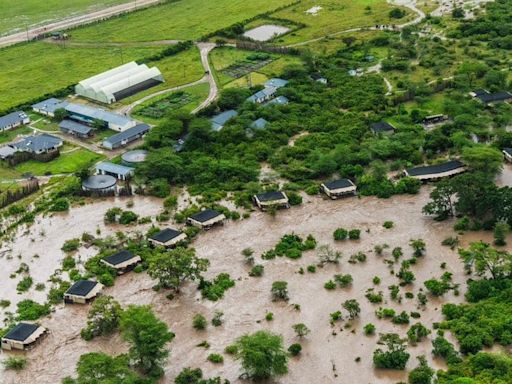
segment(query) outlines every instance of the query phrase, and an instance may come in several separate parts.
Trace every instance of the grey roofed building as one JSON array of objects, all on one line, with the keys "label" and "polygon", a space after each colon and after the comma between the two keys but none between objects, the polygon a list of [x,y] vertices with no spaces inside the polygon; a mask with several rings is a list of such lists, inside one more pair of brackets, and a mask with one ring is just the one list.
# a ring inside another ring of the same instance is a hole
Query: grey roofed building
[{"label": "grey roofed building", "polygon": [[372,131],[376,134],[381,133],[391,133],[395,131],[395,129],[393,125],[384,121],[380,121],[382,122],[378,122],[370,124],[370,127]]},{"label": "grey roofed building", "polygon": [[4,160],[5,159],[10,157],[16,153],[16,149],[8,145],[6,145],[1,147],[0,148],[0,159]]},{"label": "grey roofed building", "polygon": [[32,105],[33,111],[49,116],[53,116],[56,110],[65,108],[69,103],[66,101],[62,101],[55,98],[51,98]]},{"label": "grey roofed building", "polygon": [[285,105],[289,103],[289,99],[287,97],[283,96],[279,96],[274,99],[270,100],[267,104],[268,105]]},{"label": "grey roofed building", "polygon": [[452,160],[441,164],[426,166],[422,166],[418,167],[410,168],[405,171],[406,176],[418,178],[423,179],[443,177],[451,176],[451,175],[465,171],[465,166],[461,161],[457,160]]},{"label": "grey roofed building", "polygon": [[105,175],[109,175],[117,177],[118,179],[125,180],[131,177],[134,172],[134,168],[122,165],[109,162],[101,162],[96,165],[96,170],[98,174]]},{"label": "grey roofed building", "polygon": [[22,111],[15,111],[4,116],[0,117],[0,131],[7,130],[18,126],[24,124],[30,123],[30,118]]},{"label": "grey roofed building", "polygon": [[477,89],[469,93],[472,97],[475,97],[480,96],[485,94],[489,94],[489,92],[487,90],[483,89]]},{"label": "grey roofed building", "polygon": [[62,132],[72,134],[81,137],[88,137],[92,132],[92,128],[89,126],[68,119],[64,119],[59,123],[59,127]]},{"label": "grey roofed building", "polygon": [[169,228],[166,228],[151,237],[150,239],[155,240],[161,243],[166,243],[171,240],[183,234],[181,233],[183,232]]},{"label": "grey roofed building", "polygon": [[124,263],[129,260],[135,258],[136,256],[132,254],[133,253],[127,250],[122,250],[112,255],[105,257],[104,260],[108,262],[110,264],[115,266]]},{"label": "grey roofed building", "polygon": [[138,124],[133,127],[112,136],[104,140],[102,144],[105,148],[112,149],[118,148],[127,144],[143,136],[150,130],[150,126],[146,124]]},{"label": "grey roofed building", "polygon": [[222,213],[210,209],[206,209],[204,210],[199,212],[195,214],[190,216],[191,217],[189,218],[202,223],[222,215]]},{"label": "grey roofed building", "polygon": [[274,201],[287,198],[286,197],[286,195],[281,191],[270,191],[265,193],[257,194],[256,197],[257,197],[259,201],[263,202]]},{"label": "grey roofed building", "polygon": [[273,87],[265,87],[264,89],[259,91],[247,98],[247,102],[248,101],[256,103],[261,103],[272,98],[277,91],[277,88]]},{"label": "grey roofed building", "polygon": [[63,145],[63,141],[59,138],[48,134],[40,134],[26,137],[20,141],[19,141],[10,145],[17,149],[17,150],[26,152],[39,154],[40,153],[49,152],[55,150],[59,147]]},{"label": "grey roofed building", "polygon": [[286,80],[279,78],[271,78],[265,83],[265,87],[273,87],[277,89],[284,87],[290,82]]},{"label": "grey roofed building", "polygon": [[22,322],[18,324],[6,334],[2,338],[19,341],[24,341],[40,327],[36,324]]},{"label": "grey roofed building", "polygon": [[97,286],[98,282],[89,280],[79,280],[70,287],[66,292],[67,295],[82,296],[86,296]]},{"label": "grey roofed building", "polygon": [[482,102],[486,104],[496,103],[501,102],[505,102],[509,100],[512,100],[512,95],[510,92],[504,91],[499,91],[501,92],[491,93],[485,93],[474,96],[477,98]]},{"label": "grey roofed building", "polygon": [[108,127],[110,129],[119,131],[123,131],[136,125],[135,121],[127,117],[104,110],[85,105],[69,103],[64,107],[74,120],[83,121],[86,123],[91,123],[97,120],[104,122]]},{"label": "grey roofed building", "polygon": [[264,129],[269,122],[263,118],[258,118],[258,119],[253,121],[251,125],[251,128],[258,129]]},{"label": "grey roofed building", "polygon": [[332,190],[337,189],[353,187],[354,185],[351,180],[347,179],[337,179],[339,180],[335,180],[323,183],[326,187]]},{"label": "grey roofed building", "polygon": [[221,113],[215,116],[210,119],[212,128],[215,131],[220,131],[224,126],[227,122],[238,115],[238,112],[234,110],[229,110]]}]

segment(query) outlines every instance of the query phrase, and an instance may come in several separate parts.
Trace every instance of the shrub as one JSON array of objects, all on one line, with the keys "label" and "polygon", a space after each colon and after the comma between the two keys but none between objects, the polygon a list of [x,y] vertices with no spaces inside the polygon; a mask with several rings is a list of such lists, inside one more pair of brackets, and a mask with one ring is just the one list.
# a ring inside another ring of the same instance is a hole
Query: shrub
[{"label": "shrub", "polygon": [[215,311],[214,315],[211,321],[212,325],[217,327],[218,326],[222,325],[223,321],[222,318],[224,314],[222,311]]},{"label": "shrub", "polygon": [[0,301],[0,308],[6,308],[10,306],[11,302],[10,300],[3,299],[1,300]]},{"label": "shrub", "polygon": [[26,276],[19,281],[16,288],[18,292],[19,293],[26,292],[32,287],[33,283],[33,279],[29,276]]},{"label": "shrub", "polygon": [[127,225],[137,221],[138,217],[138,215],[131,211],[123,211],[120,216],[119,219],[119,224]]},{"label": "shrub", "polygon": [[408,378],[409,380],[409,384],[431,384],[435,372],[432,368],[428,366],[425,356],[418,356],[419,365],[412,370],[409,374]]},{"label": "shrub", "polygon": [[201,280],[199,287],[202,293],[202,296],[212,301],[216,301],[223,297],[225,291],[235,285],[235,281],[231,279],[229,274],[225,273],[220,273],[211,283],[205,280]]},{"label": "shrub", "polygon": [[394,222],[392,221],[386,221],[383,223],[383,227],[387,229],[389,229],[393,228],[394,224]]},{"label": "shrub", "polygon": [[373,284],[378,285],[379,285],[381,281],[380,277],[376,276],[372,279]]},{"label": "shrub", "polygon": [[301,344],[295,343],[291,345],[290,345],[288,349],[288,351],[292,356],[296,356],[299,355],[302,350],[302,348]]},{"label": "shrub", "polygon": [[334,240],[338,241],[346,239],[348,235],[348,231],[346,229],[342,228],[337,228],[334,232],[333,234]]},{"label": "shrub", "polygon": [[353,240],[357,240],[360,239],[360,235],[361,231],[358,229],[353,229],[349,231],[348,234],[349,239]]},{"label": "shrub", "polygon": [[29,299],[21,300],[17,305],[17,314],[18,312],[17,320],[36,320],[43,316],[49,315],[50,311],[50,304],[40,304]]},{"label": "shrub", "polygon": [[28,363],[26,358],[22,357],[19,357],[11,356],[9,357],[3,361],[3,364],[6,370],[12,370],[19,371],[24,369]]},{"label": "shrub", "polygon": [[66,271],[73,269],[76,265],[76,263],[73,257],[71,256],[67,256],[63,259],[62,264],[62,268],[65,272]]},{"label": "shrub", "polygon": [[350,256],[348,262],[352,264],[359,263],[357,262],[361,263],[365,262],[367,259],[367,255],[363,252],[360,251]]},{"label": "shrub", "polygon": [[79,248],[80,244],[80,239],[76,238],[74,239],[66,240],[61,248],[61,250],[68,253],[68,252],[72,252],[77,250]]},{"label": "shrub", "polygon": [[310,331],[308,327],[304,324],[303,323],[299,323],[292,326],[293,329],[297,335],[297,336],[302,338],[303,337],[310,333]]},{"label": "shrub", "polygon": [[268,312],[267,314],[266,312],[265,319],[267,321],[272,321],[274,317],[273,313],[272,312]]},{"label": "shrub", "polygon": [[213,363],[218,364],[223,363],[224,360],[222,355],[213,353],[214,354],[210,354],[207,358],[207,360]]},{"label": "shrub", "polygon": [[409,316],[407,312],[403,311],[401,313],[393,317],[392,322],[395,324],[408,324],[409,322]]},{"label": "shrub", "polygon": [[332,280],[327,281],[324,285],[324,288],[328,290],[332,290],[336,288],[336,283]]},{"label": "shrub", "polygon": [[405,340],[400,338],[398,334],[390,333],[388,334],[380,334],[379,344],[385,345],[387,349],[385,350],[379,348],[374,351],[373,358],[374,365],[378,368],[404,370],[409,359],[410,355],[405,348]]},{"label": "shrub", "polygon": [[238,349],[236,345],[232,344],[225,347],[224,352],[228,354],[233,355],[237,353]]},{"label": "shrub", "polygon": [[369,302],[374,304],[377,303],[382,303],[383,299],[383,293],[381,292],[377,292],[379,293],[374,292],[373,288],[371,288],[367,290],[365,296],[369,301]]},{"label": "shrub", "polygon": [[344,288],[352,284],[353,280],[352,276],[350,274],[347,274],[343,275],[335,275],[334,277],[334,281],[342,288]]},{"label": "shrub", "polygon": [[375,313],[378,319],[386,318],[393,318],[395,315],[395,310],[391,308],[379,308]]},{"label": "shrub", "polygon": [[365,335],[371,335],[375,334],[375,332],[376,328],[374,324],[370,323],[369,323],[365,325],[363,329]]},{"label": "shrub", "polygon": [[292,206],[294,206],[302,204],[303,198],[302,200],[302,196],[295,192],[287,192],[287,195],[289,200],[289,204]]},{"label": "shrub", "polygon": [[273,299],[273,301],[283,300],[284,301],[288,301],[289,299],[287,287],[288,283],[285,281],[275,281],[272,283],[271,292]]},{"label": "shrub", "polygon": [[307,270],[307,271],[311,273],[315,273],[316,271],[316,266],[314,265],[308,265]]},{"label": "shrub", "polygon": [[254,277],[259,277],[263,275],[264,270],[264,266],[259,264],[258,265],[254,265],[249,273],[249,276]]},{"label": "shrub", "polygon": [[427,329],[423,324],[419,323],[415,323],[415,324],[411,326],[407,333],[408,339],[411,343],[416,343],[421,341],[427,336],[430,334],[430,330]]},{"label": "shrub", "polygon": [[207,321],[205,317],[201,314],[195,314],[193,318],[193,322],[192,324],[194,329],[198,330],[202,330],[206,329],[207,325]]},{"label": "shrub", "polygon": [[333,323],[340,320],[342,320],[342,315],[341,311],[336,311],[332,313],[330,313],[330,320],[331,324],[335,324]]},{"label": "shrub", "polygon": [[53,201],[53,202],[49,209],[50,211],[55,212],[59,212],[68,211],[70,206],[69,201],[65,198],[58,198]]}]

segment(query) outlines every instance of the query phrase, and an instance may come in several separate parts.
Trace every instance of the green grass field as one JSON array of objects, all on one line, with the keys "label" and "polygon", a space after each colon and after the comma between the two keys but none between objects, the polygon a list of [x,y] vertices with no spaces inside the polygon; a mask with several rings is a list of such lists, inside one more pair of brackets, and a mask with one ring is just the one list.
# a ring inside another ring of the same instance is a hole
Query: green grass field
[{"label": "green grass field", "polygon": [[74,151],[66,153],[62,153],[59,157],[49,162],[45,163],[32,160],[21,163],[14,167],[14,170],[21,174],[26,173],[31,173],[36,176],[43,175],[48,173],[55,174],[73,173],[85,167],[91,166],[102,158],[102,156],[81,148]]},{"label": "green grass field", "polygon": [[26,126],[22,126],[17,128],[3,132],[0,133],[0,144],[7,143],[12,141],[19,135],[26,135],[32,133],[32,129]]},{"label": "green grass field", "polygon": [[101,23],[74,30],[71,34],[74,41],[108,41],[116,42],[139,41],[152,41],[168,39],[190,40],[198,38],[203,35],[255,16],[259,14],[273,10],[283,5],[290,4],[293,0],[254,0],[250,1],[242,0],[183,0],[154,7],[141,11],[129,14]]},{"label": "green grass field", "polygon": [[123,62],[121,58],[121,52],[118,48],[80,47],[69,47],[65,48],[52,44],[37,42],[0,50],[0,81],[2,92],[0,92],[0,110],[8,108],[28,101],[43,94],[57,90],[91,76],[129,61],[145,57],[158,52],[161,48],[150,47],[140,48],[126,48],[122,49]]},{"label": "green grass field", "polygon": [[128,2],[128,0],[70,0],[66,1],[58,0],[1,0],[2,10],[0,13],[0,35],[19,30],[24,30],[26,25],[33,26],[57,20],[74,15],[82,14],[117,4]]},{"label": "green grass field", "polygon": [[[271,15],[273,16],[290,20],[295,22],[307,24],[307,27],[284,36],[277,41],[281,44],[291,44],[317,38],[341,31],[357,27],[369,27],[378,24],[400,24],[414,17],[407,8],[402,8],[407,12],[407,16],[398,20],[389,18],[389,11],[395,7],[382,0],[304,0],[299,4]],[[305,12],[315,6],[321,6],[322,8],[315,16]]]}]

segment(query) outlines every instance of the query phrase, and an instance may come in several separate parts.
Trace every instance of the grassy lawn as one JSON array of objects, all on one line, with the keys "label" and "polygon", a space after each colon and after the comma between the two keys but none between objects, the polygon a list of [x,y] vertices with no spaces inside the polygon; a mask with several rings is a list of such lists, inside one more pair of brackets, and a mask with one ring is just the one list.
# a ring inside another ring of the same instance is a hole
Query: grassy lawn
[{"label": "grassy lawn", "polygon": [[0,144],[5,143],[11,142],[12,141],[19,135],[24,135],[31,134],[33,130],[26,126],[22,126],[15,129],[3,132],[0,133]]},{"label": "grassy lawn", "polygon": [[1,0],[2,12],[0,12],[0,35],[19,30],[24,30],[26,25],[33,26],[64,18],[69,16],[86,13],[113,5],[129,2],[126,0],[74,0],[70,1],[54,0]]},{"label": "grassy lawn", "polygon": [[[395,7],[382,0],[303,0],[299,4],[271,15],[280,18],[288,19],[295,22],[307,24],[307,27],[284,36],[278,40],[279,43],[290,44],[296,43],[320,37],[337,32],[357,27],[368,27],[377,24],[400,24],[415,17],[407,8],[402,8],[409,14],[405,17],[398,20],[389,18],[389,11]],[[315,6],[320,6],[323,8],[315,15],[307,14],[306,11]]]},{"label": "grassy lawn", "polygon": [[20,173],[13,169],[9,167],[2,161],[1,163],[0,161],[0,181],[11,180],[21,178],[21,173]]},{"label": "grassy lawn", "polygon": [[62,153],[59,157],[49,162],[45,163],[32,160],[19,164],[13,168],[19,173],[31,173],[35,175],[44,175],[49,173],[54,174],[69,173],[73,173],[85,167],[91,166],[102,158],[102,156],[84,149],[80,149],[66,153]]},{"label": "grassy lawn", "polygon": [[263,84],[268,80],[268,77],[263,74],[257,72],[253,72],[245,76],[232,81],[224,85],[224,88],[243,87],[248,87]]},{"label": "grassy lawn", "polygon": [[[209,90],[209,86],[206,82],[205,84],[201,84],[187,88],[182,91],[189,97],[189,102],[177,109],[179,111],[190,112],[198,106],[208,96]],[[141,110],[148,106],[152,106],[156,104],[161,100],[166,99],[174,93],[171,93],[158,96],[149,100],[137,107],[134,111],[133,117],[148,123],[156,125],[162,121],[162,118],[155,118],[149,117],[140,113]]]},{"label": "grassy lawn", "polygon": [[150,63],[149,66],[156,66],[163,74],[165,82],[161,84],[122,100],[118,103],[111,105],[114,108],[121,105],[127,105],[145,96],[161,90],[174,87],[192,82],[201,79],[204,75],[204,70],[201,63],[199,51],[195,46],[190,49],[179,53],[179,54],[165,58],[157,62]]},{"label": "grassy lawn", "polygon": [[203,35],[245,20],[259,14],[273,10],[281,6],[291,3],[291,0],[254,0],[250,1],[242,0],[217,0],[213,1],[197,0],[180,0],[182,1],[171,2],[155,7],[129,14],[98,24],[72,31],[72,39],[78,41],[113,41],[117,42],[136,41],[151,41],[167,39],[176,39],[185,40],[198,38]]},{"label": "grassy lawn", "polygon": [[[7,48],[0,50],[0,84],[2,84],[2,92],[0,92],[0,110],[8,108],[30,100],[37,96],[60,89],[88,77],[122,64],[120,50],[115,48],[83,47],[75,47],[69,46],[65,48],[57,45],[41,42],[37,42]],[[144,48],[123,48],[122,53],[124,62],[142,58],[158,52],[161,48],[146,47]]]},{"label": "grassy lawn", "polygon": [[44,117],[39,116],[34,119],[32,119],[32,121],[31,125],[39,129],[47,131],[59,131],[59,124],[49,119]]}]

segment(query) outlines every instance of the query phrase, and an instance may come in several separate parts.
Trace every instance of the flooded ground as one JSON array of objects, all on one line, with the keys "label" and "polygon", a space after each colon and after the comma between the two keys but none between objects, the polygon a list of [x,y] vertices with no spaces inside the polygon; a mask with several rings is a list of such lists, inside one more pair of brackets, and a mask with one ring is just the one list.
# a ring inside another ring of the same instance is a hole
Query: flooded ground
[{"label": "flooded ground", "polygon": [[246,37],[256,41],[267,41],[277,36],[287,33],[290,29],[286,27],[277,25],[264,25],[257,27],[247,31],[242,35]]},{"label": "flooded ground", "polygon": [[[183,367],[201,367],[207,376],[220,375],[234,383],[241,383],[239,363],[226,354],[224,364],[216,365],[205,360],[210,353],[223,353],[224,348],[242,334],[262,329],[268,329],[283,335],[286,347],[298,341],[291,328],[294,323],[305,323],[312,332],[302,340],[303,352],[298,358],[291,358],[288,374],[278,380],[284,384],[317,382],[326,383],[390,384],[406,380],[406,373],[375,370],[372,365],[372,354],[375,349],[378,336],[363,336],[362,327],[369,322],[376,324],[377,332],[398,332],[404,336],[409,326],[392,324],[389,320],[378,320],[373,312],[380,306],[372,304],[364,297],[366,289],[373,287],[384,292],[386,301],[382,306],[409,311],[417,311],[417,299],[403,299],[402,305],[389,301],[388,286],[399,282],[384,262],[393,247],[402,246],[405,258],[411,257],[410,238],[423,238],[427,244],[427,253],[412,269],[416,277],[416,283],[400,292],[411,291],[416,295],[425,280],[439,276],[446,271],[453,273],[453,280],[461,285],[460,297],[450,293],[442,299],[429,298],[426,310],[420,310],[422,323],[431,327],[432,323],[442,320],[441,307],[444,302],[462,302],[466,278],[456,252],[440,245],[447,236],[454,235],[451,222],[436,222],[422,215],[420,210],[428,200],[430,187],[424,187],[419,195],[394,197],[386,200],[370,197],[360,198],[354,197],[336,201],[306,196],[302,206],[279,212],[275,218],[260,212],[254,212],[249,219],[233,222],[201,234],[193,244],[199,256],[209,258],[211,265],[206,277],[211,278],[222,272],[228,272],[236,281],[236,286],[226,292],[225,297],[217,302],[203,301],[194,284],[187,285],[179,297],[171,301],[165,298],[166,292],[155,292],[151,289],[154,283],[144,274],[131,273],[117,279],[115,286],[107,289],[105,293],[113,296],[123,304],[151,304],[159,317],[167,323],[176,336],[170,345],[171,355],[165,368],[166,375],[161,383],[171,383]],[[86,322],[87,306],[61,306],[48,318],[43,319],[41,323],[52,332],[41,344],[26,354],[30,364],[20,373],[0,372],[2,384],[32,383],[37,376],[37,383],[58,384],[63,377],[73,374],[79,355],[95,350],[115,354],[126,352],[126,346],[117,335],[85,343],[78,334]],[[52,218],[49,225],[45,218],[34,229],[46,228],[46,241],[32,246],[29,238],[18,240],[15,245],[18,253],[24,247],[34,247],[22,254],[30,255],[35,252],[59,259],[63,256],[59,249],[63,240],[62,232],[76,237],[86,230],[94,232],[97,226],[105,230],[102,221],[107,201],[72,210],[70,219]],[[261,261],[258,255],[274,246],[284,234],[292,232],[305,236],[312,233],[320,244],[327,244],[345,254],[340,265],[328,265],[314,273],[298,274],[300,268],[317,262],[316,251],[308,251],[300,260],[280,259]],[[348,299],[357,299],[361,305],[361,316],[347,329],[343,321],[332,328],[329,323],[329,313],[342,310],[341,303]],[[220,327],[209,326],[204,332],[192,329],[192,317],[200,312],[210,320],[216,310],[224,311],[225,323]],[[240,252],[247,247],[254,248],[257,262],[265,265],[264,277],[251,278]],[[416,355],[426,354],[434,368],[444,368],[440,362],[431,360],[431,343],[429,339],[409,348],[411,355],[408,370],[416,365]],[[289,281],[290,303],[271,302],[270,285],[277,280]],[[354,277],[353,287],[328,291],[323,288],[324,283],[339,273],[349,273]],[[331,233],[338,227],[362,229],[361,240],[334,243]],[[146,215],[159,212],[158,205],[150,200],[135,198],[134,210],[143,209]],[[368,260],[361,264],[348,264],[349,255],[359,251],[367,252]],[[372,252],[375,244],[389,244],[382,257]],[[35,276],[38,267],[50,272],[50,266],[37,264],[32,267]],[[381,225],[388,220],[395,222],[393,229],[386,229]],[[274,312],[274,320],[268,323],[264,318],[267,312]],[[212,346],[208,349],[196,346],[205,339]],[[372,282],[374,275],[382,279],[377,287]],[[300,304],[300,312],[293,308],[292,304]],[[446,270],[439,268],[444,261],[447,265]]]},{"label": "flooded ground", "polygon": [[[16,304],[23,299],[29,298],[41,303],[45,301],[50,285],[47,280],[60,266],[65,254],[61,249],[65,240],[81,237],[84,232],[97,236],[103,237],[114,234],[118,230],[135,229],[130,227],[114,225],[105,225],[102,220],[106,210],[115,206],[134,211],[141,217],[157,215],[162,209],[162,200],[144,197],[136,197],[135,199],[125,198],[107,199],[79,207],[72,208],[69,213],[55,214],[44,217],[38,217],[32,226],[20,228],[13,236],[14,242],[4,242],[0,251],[0,266],[3,272],[2,287],[0,291],[0,300],[10,300],[12,305],[0,311],[2,315],[8,311],[15,312]],[[28,292],[18,295],[15,287],[24,274],[15,274],[22,262],[29,266],[29,274],[34,281],[32,289]],[[84,261],[95,255],[95,248],[86,249],[82,247],[75,255],[75,259]],[[40,291],[33,289],[37,283],[45,283],[45,289]],[[127,201],[134,201],[134,207],[127,208]],[[137,226],[138,231],[147,228],[150,224],[143,226]],[[1,327],[5,316],[0,316],[0,327]],[[13,274],[14,278],[8,278]],[[99,236],[97,230],[101,231]]]}]

